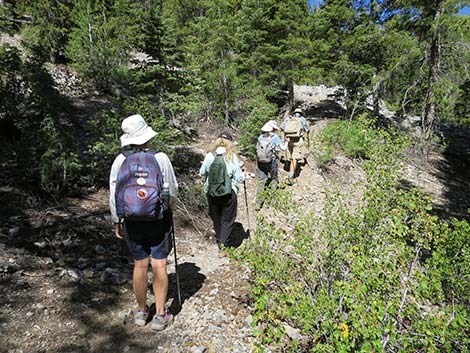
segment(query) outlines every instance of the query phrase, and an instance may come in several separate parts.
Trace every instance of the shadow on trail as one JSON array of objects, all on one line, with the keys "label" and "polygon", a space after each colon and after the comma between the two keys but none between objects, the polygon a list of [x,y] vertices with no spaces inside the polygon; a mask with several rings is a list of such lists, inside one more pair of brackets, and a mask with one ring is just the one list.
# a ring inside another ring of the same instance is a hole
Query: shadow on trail
[{"label": "shadow on trail", "polygon": [[[432,212],[442,219],[449,219],[453,218],[470,220],[470,129],[466,129],[462,127],[441,127],[441,133],[444,139],[446,145],[446,149],[439,157],[430,159],[434,170],[433,174],[443,186],[443,202],[438,204],[434,202]],[[400,187],[406,190],[410,190],[417,186],[413,182],[403,179],[400,182]]]},{"label": "shadow on trail", "polygon": [[231,235],[230,240],[229,246],[231,247],[238,248],[242,244],[244,240],[249,238],[250,236],[250,229],[245,230],[242,224],[238,222],[236,222],[235,221],[233,230]]},{"label": "shadow on trail", "polygon": [[172,303],[168,310],[175,316],[179,314],[185,301],[190,298],[201,289],[206,278],[204,274],[200,273],[200,267],[196,266],[195,263],[187,262],[178,265],[178,271],[180,286],[182,303],[180,305],[178,297],[176,275],[174,272],[169,274],[169,283],[168,298],[173,298]]},{"label": "shadow on trail", "polygon": [[470,129],[461,127],[446,127],[441,127],[441,131],[446,143],[446,148],[443,154],[444,159],[438,161],[437,166],[439,172],[435,174],[446,187],[445,196],[447,203],[441,207],[436,208],[436,211],[445,218],[454,217],[460,219],[470,219],[470,215],[469,211],[470,207]]},{"label": "shadow on trail", "polygon": [[203,154],[194,151],[188,146],[178,146],[175,150],[175,154],[173,160],[173,166],[177,175],[197,175],[202,162],[204,158]]},{"label": "shadow on trail", "polygon": [[80,334],[79,340],[64,340],[63,344],[54,351],[59,352],[81,352],[101,352],[120,352],[125,351],[136,352],[150,352],[154,351],[156,345],[165,345],[165,341],[166,337],[162,335],[157,336],[150,328],[140,328],[138,336],[131,327],[132,322],[128,323],[114,320],[109,316],[109,320],[103,319],[97,319],[94,312],[87,310],[81,310],[79,321],[81,322],[81,326],[75,334],[72,333],[72,337]]}]

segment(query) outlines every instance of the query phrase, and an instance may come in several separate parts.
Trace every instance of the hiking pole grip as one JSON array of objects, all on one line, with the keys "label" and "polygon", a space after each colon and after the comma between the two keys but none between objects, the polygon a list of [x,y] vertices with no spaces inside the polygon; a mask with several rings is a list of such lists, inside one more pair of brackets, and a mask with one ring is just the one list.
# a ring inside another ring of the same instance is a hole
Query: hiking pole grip
[{"label": "hiking pole grip", "polygon": [[178,269],[177,258],[176,241],[175,236],[174,227],[173,225],[172,231],[173,251],[174,251],[175,271],[176,280],[178,297],[180,307],[182,304],[181,297],[181,293],[180,286]]}]

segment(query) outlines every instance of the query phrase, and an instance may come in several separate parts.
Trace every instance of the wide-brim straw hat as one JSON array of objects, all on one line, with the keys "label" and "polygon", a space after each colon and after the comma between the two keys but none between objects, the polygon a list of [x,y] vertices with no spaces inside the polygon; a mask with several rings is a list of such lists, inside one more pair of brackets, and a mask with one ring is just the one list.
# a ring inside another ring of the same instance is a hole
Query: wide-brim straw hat
[{"label": "wide-brim straw hat", "polygon": [[121,127],[124,134],[120,138],[121,143],[121,147],[129,145],[141,145],[147,142],[157,134],[145,121],[141,115],[137,114],[128,117],[123,120]]}]

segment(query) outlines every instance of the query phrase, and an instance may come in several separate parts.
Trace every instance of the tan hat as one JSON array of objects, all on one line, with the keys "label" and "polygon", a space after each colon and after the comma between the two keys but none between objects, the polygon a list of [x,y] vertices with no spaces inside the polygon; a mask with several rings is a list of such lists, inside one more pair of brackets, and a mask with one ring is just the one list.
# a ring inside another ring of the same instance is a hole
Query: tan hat
[{"label": "tan hat", "polygon": [[146,143],[152,138],[158,134],[149,126],[147,124],[141,115],[137,114],[128,117],[123,120],[121,127],[124,134],[120,138],[121,143],[121,147],[129,145],[141,145]]}]

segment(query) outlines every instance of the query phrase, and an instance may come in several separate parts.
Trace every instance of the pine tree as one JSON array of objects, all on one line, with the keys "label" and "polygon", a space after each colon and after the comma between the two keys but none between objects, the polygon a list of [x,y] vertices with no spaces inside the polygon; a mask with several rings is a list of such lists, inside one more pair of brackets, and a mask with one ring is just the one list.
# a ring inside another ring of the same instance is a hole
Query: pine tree
[{"label": "pine tree", "polygon": [[140,32],[132,3],[124,0],[117,0],[113,3],[102,0],[93,1],[87,0],[77,0],[74,4],[74,8],[72,12],[73,29],[71,30],[67,53],[73,64],[80,73],[94,82],[102,90],[109,91],[115,83],[113,76],[119,67],[127,64],[131,50],[137,46],[141,39]]},{"label": "pine tree", "polygon": [[29,47],[41,54],[48,60],[53,63],[59,60],[63,60],[65,48],[68,38],[69,30],[71,25],[70,16],[72,5],[72,1],[28,0],[19,0],[16,5],[19,12],[32,17],[32,23],[26,26],[23,35]]},{"label": "pine tree", "polygon": [[[413,63],[414,67],[411,81],[406,89],[404,87],[401,91],[405,96],[404,100],[408,100],[413,92],[418,102],[416,109],[421,115],[423,136],[427,139],[431,137],[434,129],[439,120],[449,120],[454,112],[453,108],[458,96],[458,87],[468,79],[468,73],[461,59],[467,57],[470,50],[464,45],[460,45],[460,39],[468,43],[468,35],[464,35],[465,39],[462,38],[461,27],[468,26],[468,20],[460,18],[457,14],[463,4],[455,0],[441,0],[433,2],[417,0],[405,0],[395,2],[386,10],[395,12],[397,17],[401,18],[401,22],[395,22],[395,28],[406,31],[415,37],[422,49],[420,62]],[[449,86],[454,88],[449,90]]]}]

